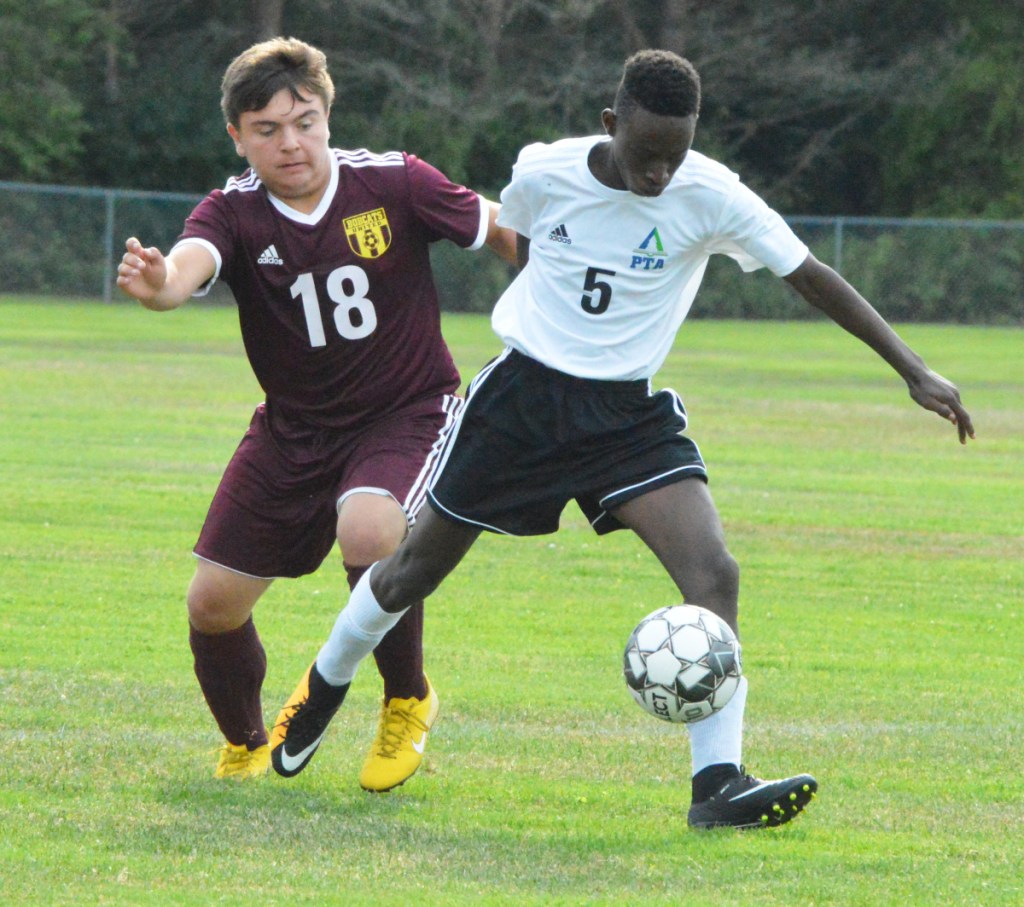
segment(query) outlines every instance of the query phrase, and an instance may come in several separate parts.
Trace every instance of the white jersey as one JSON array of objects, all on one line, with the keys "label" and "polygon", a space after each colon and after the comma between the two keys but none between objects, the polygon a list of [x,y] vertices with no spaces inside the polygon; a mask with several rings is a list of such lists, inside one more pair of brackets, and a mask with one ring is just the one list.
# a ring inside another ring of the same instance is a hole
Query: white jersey
[{"label": "white jersey", "polygon": [[662,195],[652,198],[604,186],[589,171],[587,160],[591,147],[607,138],[592,136],[527,146],[521,151],[509,184],[501,194],[502,207],[497,221],[531,240],[529,263],[498,301],[492,316],[492,327],[504,343],[554,369],[583,378],[625,380],[650,378],[661,366],[693,302],[711,254],[720,253],[734,258],[746,272],[766,267],[781,277],[793,272],[809,253],[785,222],[727,168],[692,149]]}]

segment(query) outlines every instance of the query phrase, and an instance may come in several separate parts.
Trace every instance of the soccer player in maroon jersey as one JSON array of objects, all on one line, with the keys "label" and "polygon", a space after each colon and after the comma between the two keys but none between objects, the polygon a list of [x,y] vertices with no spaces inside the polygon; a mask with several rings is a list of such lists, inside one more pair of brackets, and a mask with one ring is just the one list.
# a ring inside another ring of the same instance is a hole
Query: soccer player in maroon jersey
[{"label": "soccer player in maroon jersey", "polygon": [[[439,442],[459,408],[459,376],[440,332],[440,319],[428,245],[444,238],[470,250],[486,245],[514,263],[515,234],[496,226],[497,206],[410,154],[336,150],[329,146],[328,116],[335,93],[323,53],[300,40],[278,38],[251,46],[230,64],[222,81],[222,106],[229,135],[250,168],[198,204],[168,255],[131,237],[118,270],[118,287],[153,311],[173,310],[221,279],[233,290],[247,357],[266,395],[224,473],[196,545],[197,567],[187,595],[191,649],[201,690],[226,740],[215,775],[242,780],[266,774],[271,760],[260,696],[267,658],[251,616],[256,603],[276,577],[295,577],[316,571],[337,540],[351,587],[369,565],[391,553],[404,538],[422,501]],[[402,783],[417,769],[439,703],[423,671],[421,603],[374,650],[385,687],[379,731],[359,777],[363,788],[382,792]]]}]

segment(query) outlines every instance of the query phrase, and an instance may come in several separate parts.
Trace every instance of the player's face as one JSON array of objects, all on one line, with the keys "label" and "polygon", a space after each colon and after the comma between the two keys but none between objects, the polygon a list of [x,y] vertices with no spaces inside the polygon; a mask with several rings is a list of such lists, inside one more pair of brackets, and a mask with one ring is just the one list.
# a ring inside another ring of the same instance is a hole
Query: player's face
[{"label": "player's face", "polygon": [[611,137],[610,177],[621,184],[613,187],[627,190],[641,196],[656,197],[662,193],[682,163],[692,144],[697,120],[696,115],[685,117],[665,116],[652,113],[641,108],[634,108],[622,117],[609,110],[604,111],[603,120],[608,133]]},{"label": "player's face", "polygon": [[296,100],[286,88],[275,94],[264,108],[240,114],[238,128],[228,125],[228,131],[235,143],[238,154],[245,157],[270,192],[296,208],[307,213],[313,210],[319,202],[330,178],[327,113],[320,98],[311,92],[305,94],[306,100]]}]

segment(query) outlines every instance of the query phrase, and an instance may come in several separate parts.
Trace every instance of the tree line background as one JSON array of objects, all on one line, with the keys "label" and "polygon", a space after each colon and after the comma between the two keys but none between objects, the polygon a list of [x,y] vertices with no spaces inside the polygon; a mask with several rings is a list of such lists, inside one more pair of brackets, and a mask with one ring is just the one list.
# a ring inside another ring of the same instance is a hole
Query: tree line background
[{"label": "tree line background", "polygon": [[530,141],[597,132],[600,110],[610,103],[624,57],[642,47],[666,47],[691,58],[703,76],[705,98],[696,147],[729,164],[781,211],[811,214],[1020,218],[1024,209],[1024,0],[636,0],[291,0],[162,0],[0,0],[0,180],[206,193],[240,168],[219,113],[219,79],[231,58],[255,40],[278,34],[300,36],[326,51],[338,92],[331,120],[334,145],[410,150],[478,190],[495,194],[505,184],[519,147]]},{"label": "tree line background", "polygon": [[[529,142],[600,132],[600,111],[611,103],[625,57],[643,47],[666,47],[689,57],[703,74],[704,102],[695,148],[723,161],[789,219],[818,257],[840,267],[835,222],[814,217],[843,216],[841,271],[891,319],[1024,324],[1024,0],[478,0],[36,0],[0,0],[0,180],[15,186],[0,192],[0,292],[110,296],[113,248],[129,234],[168,248],[195,200],[244,168],[226,134],[219,107],[221,76],[231,59],[256,40],[281,34],[303,38],[326,51],[337,92],[331,118],[332,142],[336,147],[409,150],[487,196],[497,198],[520,148]],[[714,257],[692,317],[809,318],[816,313],[765,271],[744,277],[732,262]],[[431,250],[444,308],[489,312],[511,272],[492,256],[465,256],[445,242]],[[131,190],[189,193],[179,203],[135,197]],[[64,250],[45,270],[35,266],[39,247]],[[106,209],[102,189],[119,192],[116,207]],[[856,218],[914,218],[880,226]],[[26,191],[21,183],[47,184],[46,190]]]}]

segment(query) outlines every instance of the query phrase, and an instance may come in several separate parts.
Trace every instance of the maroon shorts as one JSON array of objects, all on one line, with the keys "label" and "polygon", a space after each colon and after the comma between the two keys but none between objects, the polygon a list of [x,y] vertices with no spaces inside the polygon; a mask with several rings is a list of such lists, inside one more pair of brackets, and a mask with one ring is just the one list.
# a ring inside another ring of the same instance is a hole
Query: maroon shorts
[{"label": "maroon shorts", "polygon": [[315,572],[335,544],[338,501],[357,489],[389,494],[402,506],[411,525],[424,500],[427,484],[445,437],[463,403],[460,398],[446,395],[429,405],[421,404],[405,412],[391,415],[361,431],[337,436],[322,434],[302,450],[293,443],[284,446],[270,432],[264,405],[257,407],[249,427],[227,467],[212,502],[194,551],[196,556],[238,572],[258,578],[295,577]]}]

